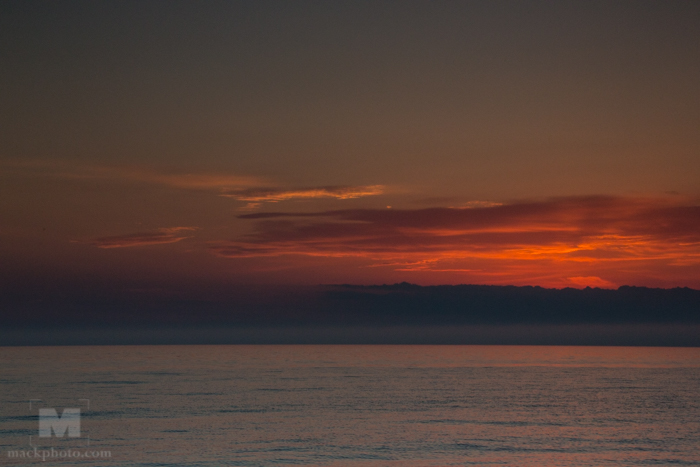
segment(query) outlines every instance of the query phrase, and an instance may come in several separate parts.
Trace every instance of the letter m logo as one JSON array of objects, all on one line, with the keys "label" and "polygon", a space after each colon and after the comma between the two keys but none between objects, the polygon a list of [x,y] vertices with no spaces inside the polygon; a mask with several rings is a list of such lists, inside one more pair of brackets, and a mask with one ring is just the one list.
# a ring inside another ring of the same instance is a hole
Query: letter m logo
[{"label": "letter m logo", "polygon": [[56,409],[52,408],[43,408],[39,410],[39,437],[45,438],[50,437],[52,429],[56,437],[63,437],[68,430],[68,437],[80,437],[80,408],[65,408],[61,417],[58,416]]}]

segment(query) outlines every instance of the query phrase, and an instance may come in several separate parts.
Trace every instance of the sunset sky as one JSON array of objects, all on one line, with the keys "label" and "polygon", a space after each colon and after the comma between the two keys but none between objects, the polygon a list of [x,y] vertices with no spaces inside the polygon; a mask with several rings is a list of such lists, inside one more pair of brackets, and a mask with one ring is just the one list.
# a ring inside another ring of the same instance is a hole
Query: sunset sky
[{"label": "sunset sky", "polygon": [[0,280],[8,283],[70,284],[91,281],[161,290],[228,284],[379,284],[386,283],[539,285],[545,287],[700,287],[700,1],[465,2],[363,1],[339,2],[43,2],[3,1],[0,5]]}]

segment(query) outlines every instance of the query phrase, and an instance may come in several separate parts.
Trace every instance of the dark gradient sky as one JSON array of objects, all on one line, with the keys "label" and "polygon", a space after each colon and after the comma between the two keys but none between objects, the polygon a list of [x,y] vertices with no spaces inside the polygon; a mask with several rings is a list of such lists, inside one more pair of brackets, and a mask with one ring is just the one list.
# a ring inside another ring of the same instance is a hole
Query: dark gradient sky
[{"label": "dark gradient sky", "polygon": [[163,290],[206,284],[384,282],[508,284],[568,287],[633,285],[700,288],[700,5],[697,1],[465,2],[69,2],[3,1],[0,13],[0,279],[70,286],[90,280]]}]

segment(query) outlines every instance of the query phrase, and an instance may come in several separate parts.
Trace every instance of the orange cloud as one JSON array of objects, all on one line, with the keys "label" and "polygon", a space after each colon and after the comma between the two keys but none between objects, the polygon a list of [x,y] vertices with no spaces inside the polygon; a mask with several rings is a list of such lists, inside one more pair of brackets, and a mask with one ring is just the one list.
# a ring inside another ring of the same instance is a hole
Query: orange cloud
[{"label": "orange cloud", "polygon": [[263,256],[298,255],[335,258],[348,257],[363,257],[373,265],[387,266],[395,270],[423,272],[480,271],[485,275],[514,275],[536,277],[556,274],[564,284],[608,286],[615,285],[609,276],[619,276],[621,271],[643,265],[647,268],[700,265],[700,205],[680,204],[664,199],[600,197],[552,198],[546,201],[481,207],[407,210],[344,210],[309,213],[255,213],[238,217],[257,221],[254,232],[233,241],[215,243],[210,246],[217,255],[230,258]]},{"label": "orange cloud", "polygon": [[170,228],[162,228],[152,232],[135,233],[126,235],[103,237],[95,239],[91,243],[99,248],[106,249],[130,247],[164,244],[174,243],[192,237],[181,234],[184,232],[197,230],[195,227],[172,227]]},{"label": "orange cloud", "polygon": [[329,198],[342,199],[350,199],[368,196],[381,195],[384,191],[383,185],[374,185],[370,186],[329,186],[294,189],[272,188],[250,188],[237,190],[233,190],[222,193],[222,196],[230,197],[238,200],[256,203],[263,202],[275,202],[296,199]]}]

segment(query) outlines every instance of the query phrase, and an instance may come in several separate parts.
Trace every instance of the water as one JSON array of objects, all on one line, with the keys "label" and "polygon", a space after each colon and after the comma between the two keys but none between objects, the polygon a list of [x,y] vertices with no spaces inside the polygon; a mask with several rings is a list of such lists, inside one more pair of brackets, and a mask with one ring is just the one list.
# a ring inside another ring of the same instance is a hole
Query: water
[{"label": "water", "polygon": [[[700,348],[456,346],[118,346],[112,347],[34,347],[0,348],[0,464],[36,466],[40,459],[8,457],[8,451],[29,450],[30,435],[39,452],[109,452],[111,458],[87,459],[49,458],[45,461],[60,465],[199,466],[229,465],[250,466],[285,465],[380,466],[515,465],[519,466],[700,465]],[[81,438],[38,438],[38,407],[77,407],[81,406]]]}]

